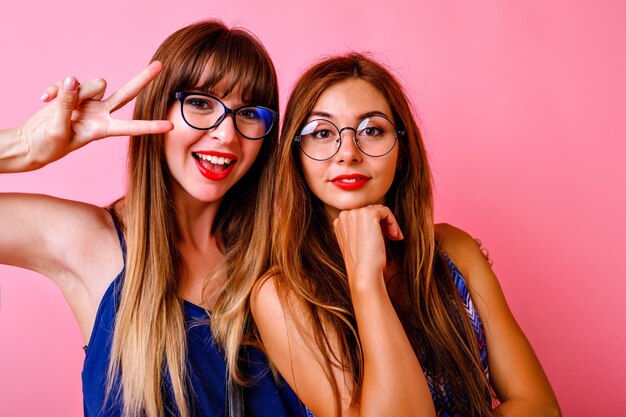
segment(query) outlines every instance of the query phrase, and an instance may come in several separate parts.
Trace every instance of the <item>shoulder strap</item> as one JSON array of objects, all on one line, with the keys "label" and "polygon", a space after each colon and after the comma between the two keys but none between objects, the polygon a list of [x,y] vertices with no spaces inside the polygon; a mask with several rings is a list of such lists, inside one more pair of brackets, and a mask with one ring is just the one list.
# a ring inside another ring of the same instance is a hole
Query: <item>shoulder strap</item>
[{"label": "shoulder strap", "polygon": [[244,407],[243,388],[231,376],[227,366],[226,371],[226,380],[225,417],[244,417],[245,415]]},{"label": "shoulder strap", "polygon": [[113,220],[116,231],[122,252],[124,264],[126,263],[126,244],[121,225],[119,220],[114,212],[113,208],[106,208]]}]

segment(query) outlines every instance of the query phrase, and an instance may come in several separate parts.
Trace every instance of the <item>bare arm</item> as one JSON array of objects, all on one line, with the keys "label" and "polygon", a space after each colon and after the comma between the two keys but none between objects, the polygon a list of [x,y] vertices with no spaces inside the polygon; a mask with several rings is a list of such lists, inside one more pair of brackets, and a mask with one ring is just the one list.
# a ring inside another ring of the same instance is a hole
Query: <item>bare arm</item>
[{"label": "bare arm", "polygon": [[88,269],[88,266],[80,266],[82,258],[89,258],[89,253],[95,250],[103,250],[95,244],[99,237],[113,236],[111,232],[115,233],[109,220],[109,216],[104,209],[88,204],[42,195],[11,193],[0,194],[0,263],[28,269],[45,275],[61,286],[74,275],[81,275],[79,271]]},{"label": "bare arm", "polygon": [[123,266],[121,251],[111,217],[105,209],[88,204],[65,200],[43,195],[15,194],[0,194],[0,263],[16,266],[38,272],[52,280],[61,290],[76,318],[85,341],[89,338],[99,303],[107,287]]},{"label": "bare arm", "polygon": [[[89,336],[95,313],[101,297],[110,282],[120,270],[122,265],[121,252],[111,217],[104,209],[87,204],[39,195],[17,194],[0,194],[0,262],[36,271],[52,279],[60,288],[78,320],[85,339]],[[20,127],[0,132],[0,172],[21,172],[38,168],[56,160],[88,143],[108,136],[162,132],[172,129],[171,121],[125,121],[113,119],[109,114],[133,99],[142,88],[160,72],[163,64],[154,62],[107,99],[102,101],[106,84],[103,80],[93,80],[81,86],[71,77],[47,90],[45,100],[50,102]]]},{"label": "bare arm", "polygon": [[[165,132],[173,127],[170,121],[123,121],[113,119],[110,114],[133,99],[162,70],[162,63],[155,61],[134,77],[124,86],[106,100],[102,100],[106,84],[102,79],[93,80],[80,87],[74,77],[68,77],[63,83],[51,86],[44,95],[45,101],[52,101],[35,114],[21,127],[0,132],[0,172],[20,172],[38,168],[54,161],[92,141],[115,135]],[[67,260],[80,242],[73,243],[72,237],[80,227],[92,228],[101,222],[102,209],[93,210],[93,206],[42,196],[31,196],[24,194],[0,195],[0,262],[34,270],[54,278],[63,275],[63,271],[68,270]]]},{"label": "bare arm", "polygon": [[[340,391],[339,398],[342,408],[342,415],[357,416],[435,416],[434,406],[423,372],[387,294],[383,271],[386,262],[383,235],[393,239],[402,239],[396,222],[387,207],[375,206],[342,213],[335,223],[335,229],[346,265],[364,359],[362,391],[354,406],[351,405],[353,397],[352,375],[336,366],[331,371]],[[309,320],[301,302],[294,296],[288,297],[289,308],[285,309],[271,279],[262,285],[253,300],[253,314],[269,357],[307,407],[318,417],[334,416],[336,400],[324,369],[320,363],[321,354],[320,347],[313,342],[312,335],[307,331]],[[332,350],[336,355],[340,352],[333,333],[328,331]]]},{"label": "bare arm", "polygon": [[536,417],[561,415],[557,400],[546,376],[530,344],[512,315],[496,277],[492,270],[488,261],[473,238],[466,233],[449,225],[439,225],[437,230],[443,247],[467,280],[471,297],[484,325],[488,349],[488,359],[492,383],[502,402],[496,410],[497,415],[509,417],[518,416]]}]

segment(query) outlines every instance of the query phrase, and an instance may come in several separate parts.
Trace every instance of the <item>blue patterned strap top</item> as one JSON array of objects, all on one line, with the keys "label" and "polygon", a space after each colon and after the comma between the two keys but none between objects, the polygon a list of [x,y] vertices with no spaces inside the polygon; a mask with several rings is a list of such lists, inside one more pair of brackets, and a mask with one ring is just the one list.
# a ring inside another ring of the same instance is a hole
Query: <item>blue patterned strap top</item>
[{"label": "blue patterned strap top", "polygon": [[[473,303],[465,280],[458,268],[452,261],[447,254],[443,254],[457,291],[464,306],[474,330],[484,373],[489,380],[489,372],[486,340],[482,322]],[[425,371],[426,378],[430,389],[438,417],[462,417],[460,414],[449,411],[451,407],[451,393],[445,383],[436,380],[430,373]],[[493,400],[493,405],[497,405],[497,398],[492,389],[490,393]]]},{"label": "blue patterned strap top", "polygon": [[[221,417],[225,415],[225,364],[224,353],[213,341],[207,312],[203,308],[188,302],[184,302],[184,311],[187,328],[187,347],[188,391],[192,416]],[[85,349],[86,353],[82,375],[85,417],[115,417],[122,416],[122,403],[113,396],[105,400],[106,379],[117,307],[125,273],[124,268],[106,291],[99,306],[89,344]],[[253,385],[244,389],[246,417],[298,417],[306,415],[306,410],[286,383],[278,384],[274,381],[265,356],[258,350],[251,348],[246,351],[248,359],[246,374],[257,377]],[[178,416],[173,398],[171,386],[166,377],[163,386],[163,394],[166,417]],[[125,242],[118,223],[114,218],[115,223],[125,262],[126,258]]]}]

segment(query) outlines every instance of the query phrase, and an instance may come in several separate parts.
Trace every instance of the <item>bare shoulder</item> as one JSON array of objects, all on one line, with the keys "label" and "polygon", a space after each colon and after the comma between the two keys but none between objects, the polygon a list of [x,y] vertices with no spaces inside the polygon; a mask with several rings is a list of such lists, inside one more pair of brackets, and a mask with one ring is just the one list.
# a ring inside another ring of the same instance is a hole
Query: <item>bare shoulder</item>
[{"label": "bare shoulder", "polygon": [[280,307],[280,302],[275,282],[275,277],[268,274],[260,279],[253,287],[250,299],[251,307],[251,311],[255,320],[258,321],[265,312],[269,309],[273,310]]},{"label": "bare shoulder", "polygon": [[[304,361],[311,359],[320,360],[320,353],[316,347],[313,319],[310,308],[302,297],[298,296],[292,288],[282,288],[279,281],[283,277],[279,274],[272,274],[261,279],[253,291],[251,299],[251,309],[254,320],[270,359],[281,372],[291,368],[295,362]],[[322,327],[326,329],[325,334],[330,340],[334,340],[334,332],[327,328],[322,318]],[[285,376],[289,382],[291,377]]]},{"label": "bare shoulder", "polygon": [[440,249],[451,259],[463,276],[470,292],[471,298],[486,326],[489,327],[490,319],[496,311],[510,315],[503,292],[495,274],[476,240],[468,233],[458,228],[448,224],[437,224],[436,229],[436,236]]},{"label": "bare shoulder", "polygon": [[277,284],[278,275],[270,274],[262,278],[255,286],[251,295],[251,310],[255,324],[260,334],[262,343],[270,361],[287,379],[290,384],[294,382],[290,377],[293,373],[293,361],[291,357],[290,342],[295,338],[299,340],[301,336],[297,330],[298,327],[294,321],[296,315],[292,314],[285,307],[285,301],[279,292]]},{"label": "bare shoulder", "polygon": [[464,231],[448,224],[438,224],[436,228],[436,237],[442,251],[446,253],[462,274],[467,284],[473,302],[478,311],[487,332],[491,331],[495,322],[504,323],[509,327],[517,327],[506,302],[504,294],[488,260],[484,256],[479,245],[473,237]]},{"label": "bare shoulder", "polygon": [[299,360],[304,357],[308,359],[315,358],[318,362],[322,358],[316,344],[314,325],[315,320],[319,320],[325,336],[337,350],[337,336],[335,330],[326,321],[324,317],[314,317],[308,302],[293,289],[287,287],[283,288],[279,280],[283,277],[279,274],[273,273],[262,278],[254,287],[251,297],[251,310],[256,325],[260,333],[263,343],[269,352],[270,360],[278,364],[294,353],[294,345],[302,350],[302,355],[297,355]]},{"label": "bare shoulder", "polygon": [[447,254],[457,267],[466,279],[472,279],[479,275],[486,272],[485,268],[491,271],[489,263],[485,257],[476,239],[463,230],[449,224],[443,223],[435,225],[435,235],[441,250]]},{"label": "bare shoulder", "polygon": [[489,350],[488,358],[492,384],[502,402],[502,412],[515,410],[524,415],[561,415],[558,404],[545,374],[531,346],[515,319],[506,301],[504,294],[488,260],[484,255],[478,243],[467,233],[455,227],[445,224],[436,225],[436,236],[442,250],[448,254],[464,276],[469,288],[471,297],[483,324]]},{"label": "bare shoulder", "polygon": [[280,274],[271,272],[260,279],[254,287],[251,296],[251,308],[253,316],[258,325],[262,326],[266,323],[271,323],[272,328],[281,327],[285,330],[287,326],[286,321],[300,321],[296,318],[301,317],[304,310],[304,304],[294,295],[292,291],[279,287]]},{"label": "bare shoulder", "polygon": [[446,223],[440,223],[435,225],[435,234],[438,241],[448,249],[459,248],[464,245],[477,246],[476,242],[473,237],[463,230]]}]

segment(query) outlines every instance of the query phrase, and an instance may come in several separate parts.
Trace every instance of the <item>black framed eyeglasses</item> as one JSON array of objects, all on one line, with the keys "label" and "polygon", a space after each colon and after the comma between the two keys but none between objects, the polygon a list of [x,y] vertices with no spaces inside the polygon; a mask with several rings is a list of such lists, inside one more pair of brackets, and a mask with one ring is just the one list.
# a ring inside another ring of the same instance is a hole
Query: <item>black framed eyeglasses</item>
[{"label": "black framed eyeglasses", "polygon": [[228,114],[232,114],[235,128],[237,132],[247,139],[254,140],[262,139],[270,133],[276,122],[279,114],[275,111],[265,107],[248,105],[234,109],[230,109],[218,98],[209,94],[194,92],[177,92],[173,95],[180,101],[181,110],[181,114],[184,120],[190,127],[200,130],[209,130],[219,125],[225,118]]},{"label": "black framed eyeglasses", "polygon": [[373,157],[381,157],[389,153],[394,147],[399,136],[403,136],[405,132],[401,130],[397,130],[394,124],[386,117],[382,115],[374,115],[365,118],[359,122],[356,128],[350,127],[344,127],[340,129],[331,121],[324,119],[316,119],[308,122],[294,139],[299,144],[301,149],[306,156],[314,160],[321,161],[327,160],[335,156],[341,148],[343,131],[350,130],[354,132],[354,143],[363,154]]}]

